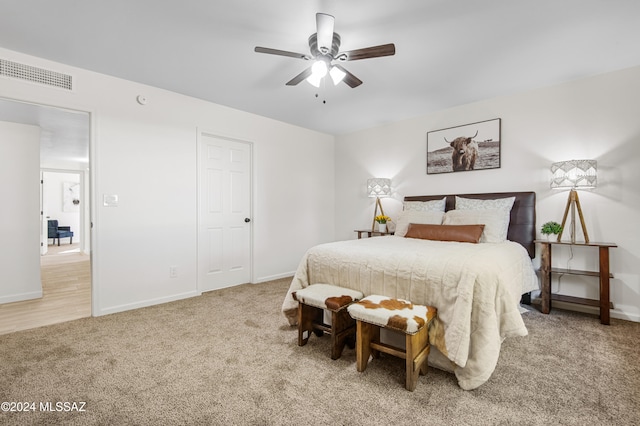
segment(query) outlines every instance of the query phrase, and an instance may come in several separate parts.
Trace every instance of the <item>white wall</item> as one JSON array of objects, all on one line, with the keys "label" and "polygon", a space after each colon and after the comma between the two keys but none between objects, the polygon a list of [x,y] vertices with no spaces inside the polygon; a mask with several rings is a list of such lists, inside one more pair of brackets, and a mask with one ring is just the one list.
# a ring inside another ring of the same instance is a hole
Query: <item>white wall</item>
[{"label": "white wall", "polygon": [[0,189],[2,204],[0,211],[0,234],[3,238],[3,242],[0,246],[0,304],[42,297],[40,273],[40,182],[39,164],[40,158],[40,127],[0,121]]},{"label": "white wall", "polygon": [[[525,93],[483,101],[340,137],[336,141],[336,236],[340,239],[354,238],[353,229],[370,226],[374,207],[373,200],[365,197],[366,180],[370,177],[387,177],[392,179],[393,198],[382,200],[386,214],[396,215],[401,208],[401,198],[407,195],[513,191],[535,191],[537,195],[537,225],[550,220],[561,221],[568,193],[549,189],[549,167],[552,162],[571,159],[596,159],[598,163],[598,188],[579,192],[590,240],[617,242],[618,248],[611,249],[611,270],[615,277],[611,282],[611,299],[615,306],[612,316],[640,322],[640,188],[640,66]],[[430,131],[495,118],[502,118],[501,169],[433,175],[426,175],[426,133]],[[598,299],[598,281],[592,278],[554,278],[551,291]],[[557,266],[597,270],[597,250],[574,250],[572,260],[569,251],[554,250],[554,262]]]},{"label": "white wall", "polygon": [[[0,78],[0,96],[7,98],[91,112],[92,119],[93,220],[94,316],[196,295],[196,221],[197,211],[196,194],[197,129],[254,143],[253,281],[258,282],[292,274],[305,251],[312,245],[332,240],[334,228],[334,137],[174,93],[32,57],[0,48],[0,56],[9,60],[73,75],[75,89],[72,93],[12,79]],[[102,200],[104,194],[118,194],[120,207],[103,207]],[[178,278],[169,278],[169,265],[178,266]],[[135,97],[142,94],[149,100],[146,106],[138,104]]]}]

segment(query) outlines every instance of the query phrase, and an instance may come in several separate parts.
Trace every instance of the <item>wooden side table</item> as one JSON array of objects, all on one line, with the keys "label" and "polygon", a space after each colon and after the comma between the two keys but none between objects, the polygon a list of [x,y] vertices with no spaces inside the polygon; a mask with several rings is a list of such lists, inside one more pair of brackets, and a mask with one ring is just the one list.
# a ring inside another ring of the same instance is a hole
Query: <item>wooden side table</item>
[{"label": "wooden side table", "polygon": [[369,238],[375,235],[394,235],[394,232],[387,231],[385,232],[376,231],[372,231],[369,229],[365,230],[355,230],[355,231],[358,235],[358,239],[362,239],[362,234],[366,234]]},{"label": "wooden side table", "polygon": [[[542,240],[535,240],[535,242],[541,244],[541,264],[540,269],[542,278],[541,287],[541,298],[542,302],[541,309],[542,313],[547,314],[551,311],[552,300],[599,307],[600,311],[600,320],[602,324],[610,325],[610,311],[613,307],[610,301],[610,279],[614,277],[609,270],[609,248],[614,248],[618,245],[614,243],[596,242],[583,243],[579,242],[572,243]],[[578,247],[597,247],[599,252],[599,272],[557,268],[552,267],[552,245],[564,245]],[[599,300],[588,299],[556,294],[551,294],[551,276],[553,273],[578,275],[599,277]]]}]

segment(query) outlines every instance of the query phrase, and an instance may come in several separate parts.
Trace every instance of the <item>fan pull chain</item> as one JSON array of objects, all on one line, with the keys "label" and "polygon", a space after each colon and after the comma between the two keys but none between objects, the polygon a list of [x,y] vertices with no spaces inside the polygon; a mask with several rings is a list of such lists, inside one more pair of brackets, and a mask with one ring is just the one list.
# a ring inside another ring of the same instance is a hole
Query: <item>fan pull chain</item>
[{"label": "fan pull chain", "polygon": [[[316,93],[315,96],[317,99],[319,96],[319,94]],[[326,100],[322,100],[322,103],[325,104],[326,104]]]}]

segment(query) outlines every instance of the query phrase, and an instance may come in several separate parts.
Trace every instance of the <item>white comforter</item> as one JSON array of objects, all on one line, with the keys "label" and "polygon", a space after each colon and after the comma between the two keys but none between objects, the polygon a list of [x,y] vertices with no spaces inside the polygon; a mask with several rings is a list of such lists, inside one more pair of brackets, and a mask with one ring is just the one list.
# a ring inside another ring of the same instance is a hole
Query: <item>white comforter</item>
[{"label": "white comforter", "polygon": [[[502,341],[507,337],[528,335],[519,310],[519,302],[521,294],[538,289],[538,281],[528,254],[521,245],[509,241],[497,244],[486,243],[478,244],[431,241],[391,236],[385,236],[323,244],[310,249],[300,263],[285,299],[282,308],[291,325],[295,325],[297,304],[290,293],[314,283],[327,283],[362,291],[365,295],[378,294],[409,300],[415,303],[431,305],[438,309],[438,321],[430,333],[432,344],[438,349],[430,359],[430,363],[455,372],[462,389],[474,389],[489,379],[497,363]],[[452,364],[442,365],[443,354]]]}]

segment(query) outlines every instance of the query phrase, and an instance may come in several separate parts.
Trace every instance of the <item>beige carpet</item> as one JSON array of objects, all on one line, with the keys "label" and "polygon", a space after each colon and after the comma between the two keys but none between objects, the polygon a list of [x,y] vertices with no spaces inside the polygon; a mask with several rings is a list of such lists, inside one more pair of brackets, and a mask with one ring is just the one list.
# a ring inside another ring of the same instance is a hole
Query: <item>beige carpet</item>
[{"label": "beige carpet", "polygon": [[[342,358],[333,362],[329,356],[329,338],[312,336],[307,347],[297,347],[295,329],[290,328],[279,310],[290,280],[280,280],[256,285],[246,285],[209,293],[192,299],[96,318],[89,318],[0,336],[0,401],[36,402],[36,412],[0,412],[0,424],[137,425],[191,424],[258,425],[359,425],[363,424],[520,425],[640,425],[640,324],[612,319],[610,326],[600,325],[596,317],[554,310],[549,316],[534,311],[523,314],[530,336],[506,340],[494,377],[474,392],[458,388],[454,375],[433,369],[419,380],[415,393],[404,390],[403,360],[386,356],[372,362],[364,373],[356,372],[354,351],[346,348]],[[86,402],[85,412],[40,412],[40,402],[81,402]]]}]

